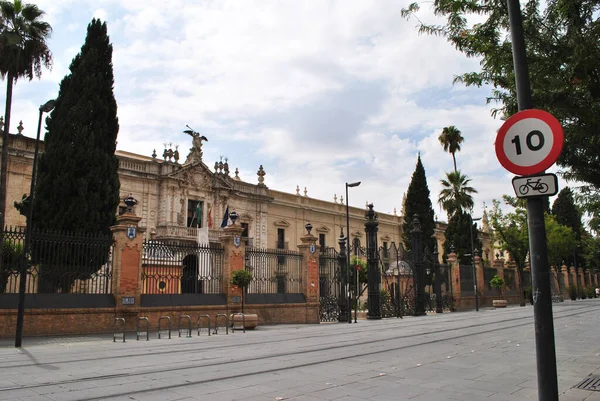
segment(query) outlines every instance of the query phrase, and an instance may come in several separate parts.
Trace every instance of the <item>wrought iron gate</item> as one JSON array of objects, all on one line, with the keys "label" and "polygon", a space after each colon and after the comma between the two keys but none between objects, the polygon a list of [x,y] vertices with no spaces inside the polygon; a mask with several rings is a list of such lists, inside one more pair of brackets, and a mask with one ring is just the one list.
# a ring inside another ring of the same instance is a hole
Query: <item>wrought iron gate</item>
[{"label": "wrought iron gate", "polygon": [[341,266],[338,252],[333,248],[327,248],[320,254],[319,261],[319,278],[320,300],[320,307],[319,309],[320,321],[325,322],[337,322],[340,315],[340,304],[342,301],[341,297],[342,293],[341,286]]}]

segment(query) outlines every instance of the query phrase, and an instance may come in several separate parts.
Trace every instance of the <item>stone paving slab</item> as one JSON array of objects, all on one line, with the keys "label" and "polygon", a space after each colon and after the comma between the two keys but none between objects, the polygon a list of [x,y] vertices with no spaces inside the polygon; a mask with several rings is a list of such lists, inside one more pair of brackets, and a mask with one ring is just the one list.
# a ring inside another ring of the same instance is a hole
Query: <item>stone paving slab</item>
[{"label": "stone paving slab", "polygon": [[[151,333],[151,341],[137,341],[129,334],[125,343],[112,341],[112,335],[78,336],[47,338],[25,338],[23,350],[14,349],[12,340],[0,340],[0,400],[58,401],[81,400],[241,400],[260,401],[275,400],[320,401],[327,400],[418,401],[457,400],[463,401],[484,400],[509,401],[537,399],[537,387],[532,307],[493,309],[403,319],[361,320],[356,324],[295,325],[263,326],[253,331],[198,337],[195,331],[192,338],[157,339],[156,333]],[[556,343],[561,400],[600,401],[600,393],[572,388],[589,374],[600,374],[600,347],[598,325],[600,318],[600,299],[554,304]]]}]

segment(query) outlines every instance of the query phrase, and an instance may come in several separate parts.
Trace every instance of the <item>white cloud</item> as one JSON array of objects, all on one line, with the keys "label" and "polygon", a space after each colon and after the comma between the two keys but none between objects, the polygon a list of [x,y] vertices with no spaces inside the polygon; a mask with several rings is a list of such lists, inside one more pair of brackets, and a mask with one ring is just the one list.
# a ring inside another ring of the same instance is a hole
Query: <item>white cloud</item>
[{"label": "white cloud", "polygon": [[[296,185],[307,188],[309,196],[329,200],[343,192],[345,181],[363,181],[360,187],[352,189],[351,205],[362,206],[369,200],[382,212],[398,211],[415,166],[417,152],[421,152],[434,204],[439,190],[439,181],[452,167],[452,160],[436,139],[443,126],[457,125],[466,140],[457,156],[458,167],[471,178],[478,191],[475,214],[481,214],[483,204],[511,191],[510,178],[497,163],[493,150],[495,134],[502,121],[491,119],[485,100],[486,90],[451,86],[453,76],[478,68],[478,60],[467,59],[441,38],[418,35],[414,22],[401,19],[400,10],[404,5],[393,1],[232,1],[204,2],[144,0],[80,2],[71,0],[39,0],[55,30],[51,44],[55,57],[54,70],[43,75],[42,81],[23,84],[15,94],[14,115],[22,115],[27,127],[36,125],[37,105],[56,95],[58,85],[85,39],[85,28],[94,15],[106,21],[114,48],[115,94],[119,108],[119,149],[150,155],[154,149],[161,155],[164,142],[178,144],[184,160],[191,139],[181,132],[187,123],[210,138],[204,149],[204,158],[209,167],[221,156],[228,156],[232,171],[238,166],[243,180],[256,183],[256,171],[261,163],[267,172],[266,184],[274,189],[295,193]],[[424,10],[422,18],[435,22],[431,10]],[[25,133],[33,137],[33,128]]]}]

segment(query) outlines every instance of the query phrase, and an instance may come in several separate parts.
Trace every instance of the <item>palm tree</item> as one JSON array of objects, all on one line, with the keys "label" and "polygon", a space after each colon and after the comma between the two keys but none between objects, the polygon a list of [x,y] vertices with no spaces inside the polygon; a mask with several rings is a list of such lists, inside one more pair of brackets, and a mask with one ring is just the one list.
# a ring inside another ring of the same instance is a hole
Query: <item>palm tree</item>
[{"label": "palm tree", "polygon": [[464,140],[460,132],[455,126],[443,127],[442,132],[438,138],[439,142],[442,144],[444,151],[451,153],[453,160],[454,168],[454,172],[457,172],[457,169],[455,155],[456,152],[461,150],[461,144]]},{"label": "palm tree", "polygon": [[446,173],[447,179],[443,179],[440,181],[443,188],[440,192],[438,202],[441,206],[448,214],[449,218],[459,211],[470,211],[474,205],[472,195],[478,191],[469,185],[471,180],[466,175],[462,175],[460,171],[452,172]]},{"label": "palm tree", "polygon": [[2,78],[7,77],[6,104],[0,172],[0,228],[4,228],[5,216],[7,180],[8,139],[12,101],[13,84],[21,77],[27,77],[30,81],[35,76],[40,78],[42,66],[50,68],[52,64],[52,56],[46,42],[52,30],[51,26],[40,19],[45,13],[33,4],[25,4],[20,0],[0,1],[0,73]]}]

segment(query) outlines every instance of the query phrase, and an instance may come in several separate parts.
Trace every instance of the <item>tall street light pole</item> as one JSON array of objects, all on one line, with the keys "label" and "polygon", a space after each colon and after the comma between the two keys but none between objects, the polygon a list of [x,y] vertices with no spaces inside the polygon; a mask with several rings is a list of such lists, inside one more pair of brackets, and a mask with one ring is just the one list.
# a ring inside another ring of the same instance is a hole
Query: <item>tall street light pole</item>
[{"label": "tall street light pole", "polygon": [[477,279],[475,262],[474,258],[475,256],[475,252],[473,234],[473,222],[481,220],[481,218],[473,218],[471,214],[469,214],[470,220],[470,229],[471,249],[472,271],[473,278],[474,284],[475,299],[476,311],[480,310],[479,309],[479,303],[477,283]]},{"label": "tall street light pole", "polygon": [[361,181],[350,183],[346,182],[345,186],[346,194],[346,209],[347,237],[347,255],[346,282],[348,287],[346,297],[347,295],[348,324],[352,323],[351,305],[350,288],[350,264],[351,266],[350,257],[350,239],[349,214],[349,210],[348,187],[356,187],[360,185]]},{"label": "tall street light pole", "polygon": [[31,238],[32,234],[33,224],[32,220],[35,184],[37,169],[37,161],[39,149],[41,126],[43,113],[48,113],[54,109],[56,103],[55,100],[50,100],[39,107],[39,116],[35,146],[30,187],[29,200],[29,207],[27,211],[25,236],[23,253],[24,255],[20,272],[18,305],[15,347],[21,347],[23,330],[25,294],[27,275],[27,267],[29,258]]}]

